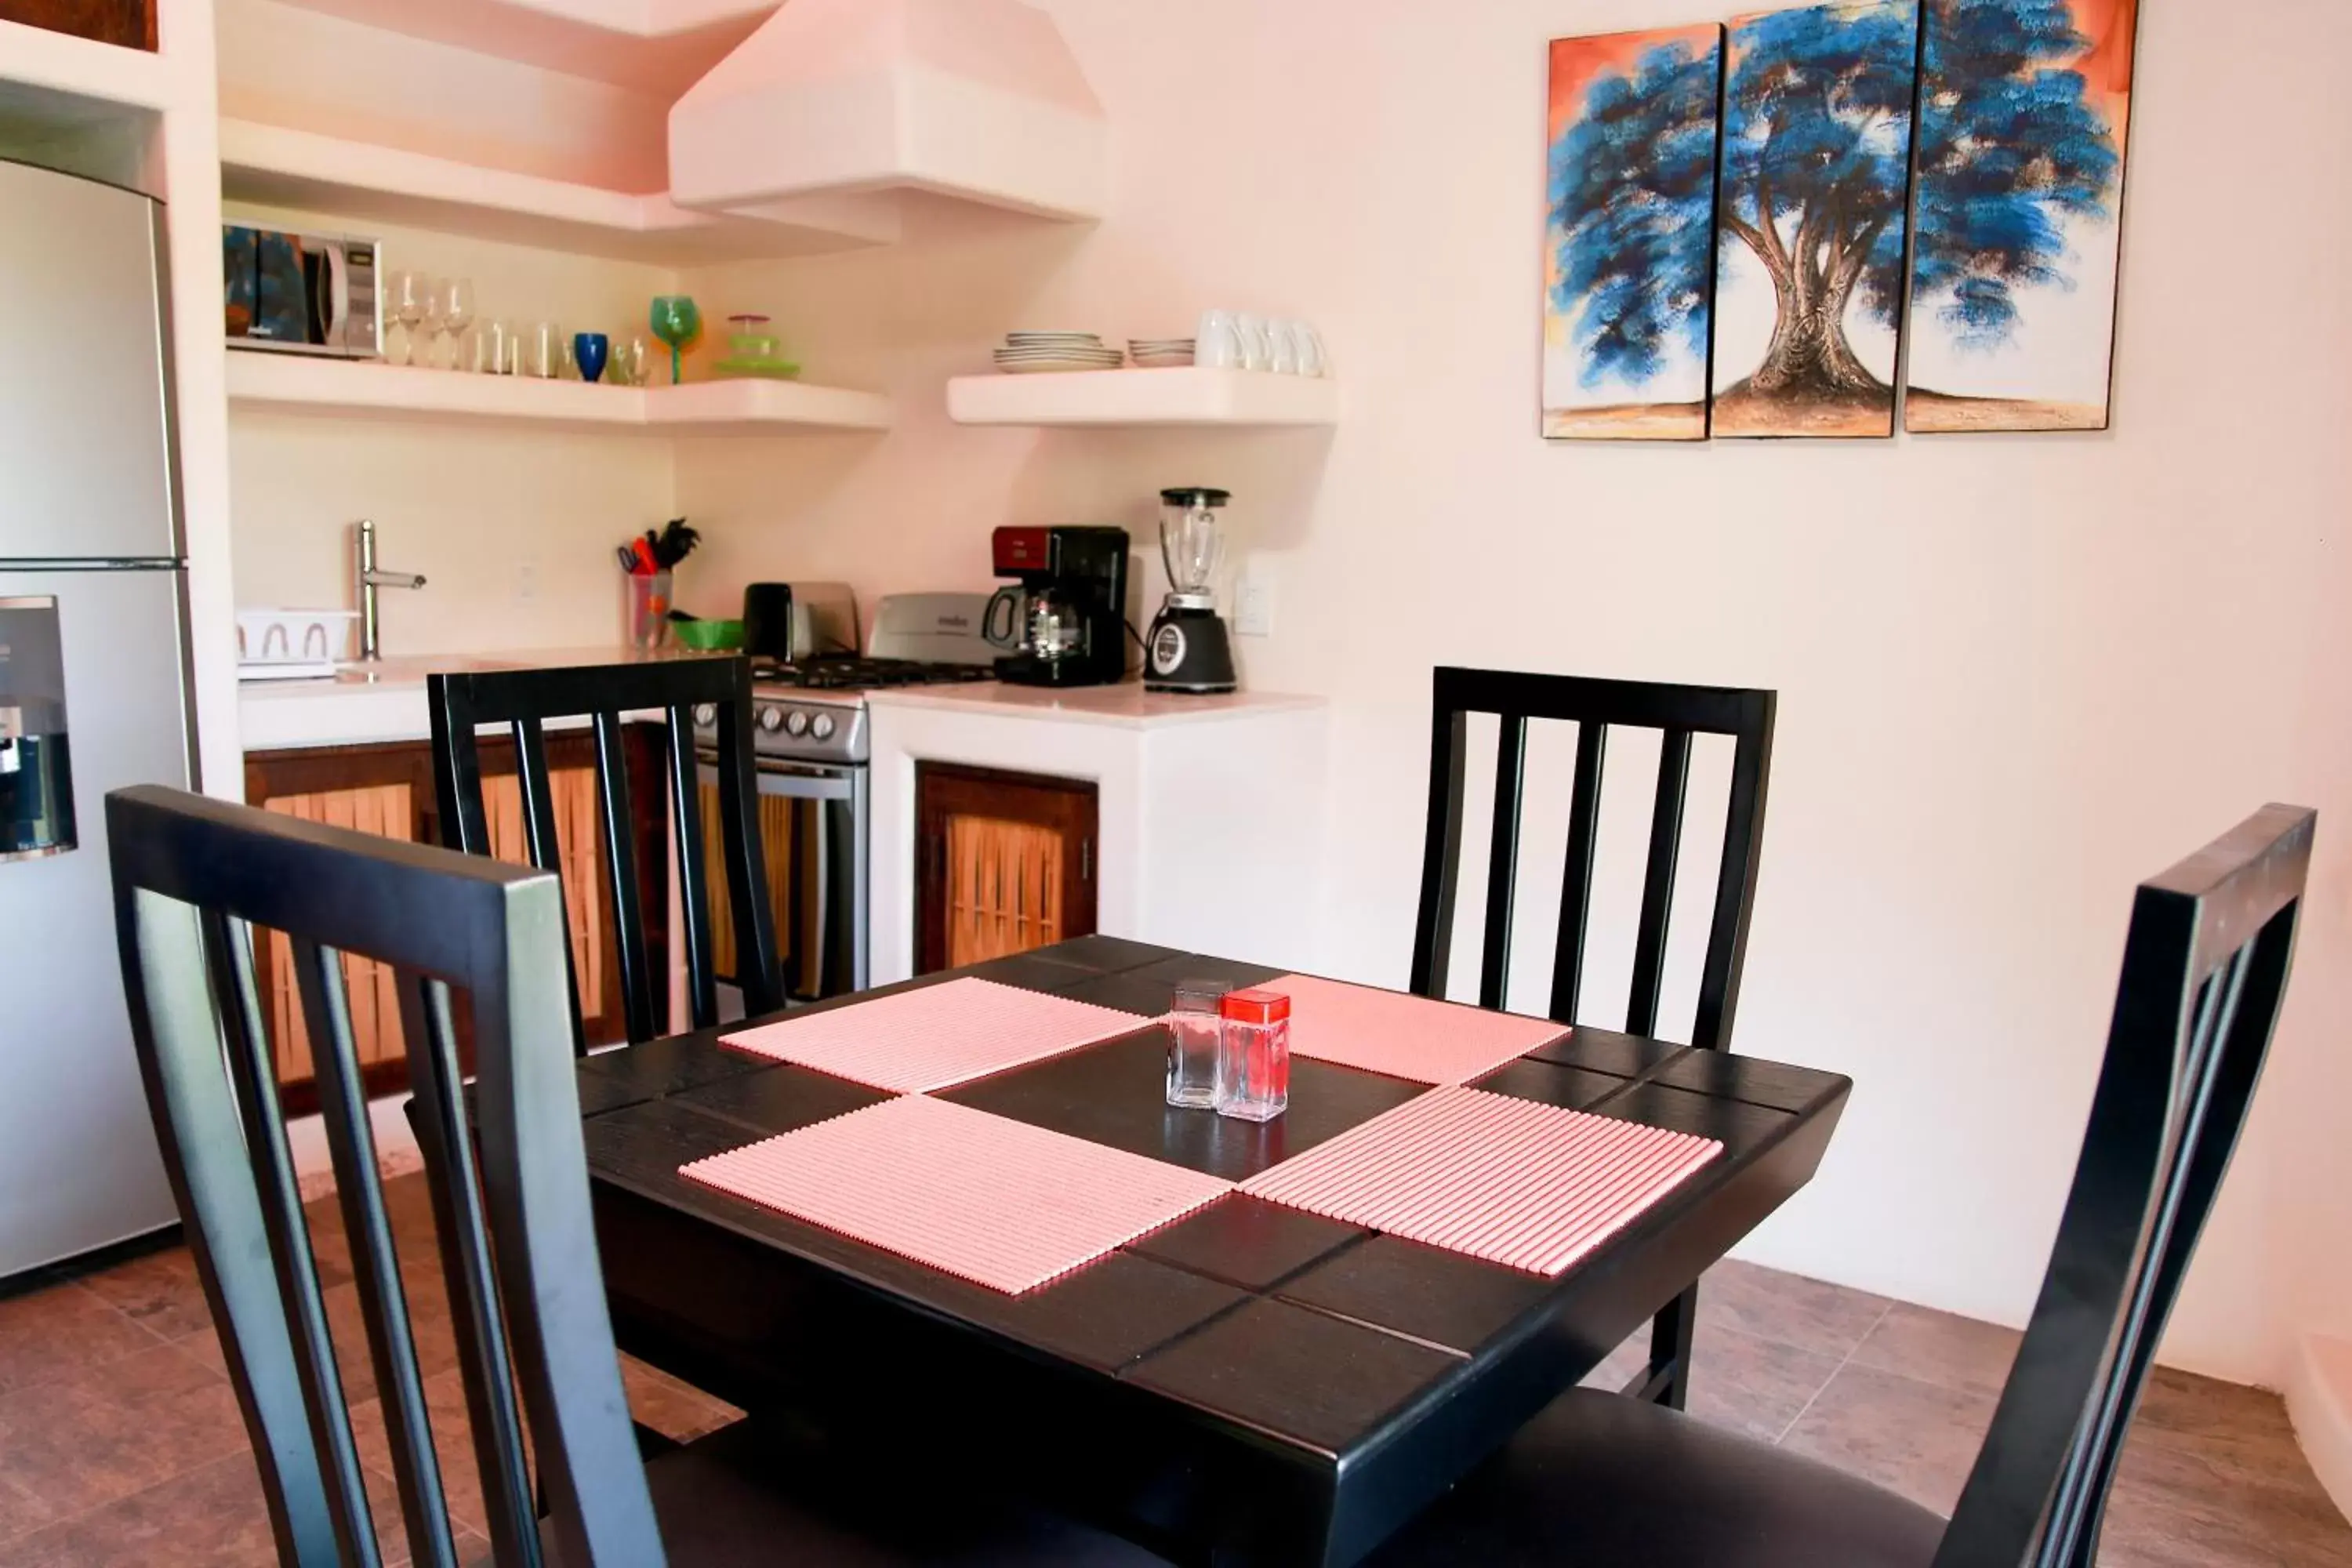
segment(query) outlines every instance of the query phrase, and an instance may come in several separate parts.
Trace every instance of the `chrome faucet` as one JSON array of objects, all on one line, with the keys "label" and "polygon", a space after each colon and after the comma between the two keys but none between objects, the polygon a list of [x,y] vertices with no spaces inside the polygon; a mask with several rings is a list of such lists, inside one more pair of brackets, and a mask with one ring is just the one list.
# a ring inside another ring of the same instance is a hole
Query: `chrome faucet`
[{"label": "chrome faucet", "polygon": [[422,589],[427,584],[424,575],[379,570],[376,563],[376,531],[373,520],[360,520],[355,526],[355,586],[361,619],[361,661],[374,663],[382,658],[378,597],[379,588]]}]

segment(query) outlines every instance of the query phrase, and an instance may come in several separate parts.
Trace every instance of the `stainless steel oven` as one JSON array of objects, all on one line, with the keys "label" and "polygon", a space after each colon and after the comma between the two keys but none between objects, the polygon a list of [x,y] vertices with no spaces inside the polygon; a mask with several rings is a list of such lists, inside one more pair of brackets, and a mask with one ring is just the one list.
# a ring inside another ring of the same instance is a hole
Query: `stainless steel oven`
[{"label": "stainless steel oven", "polygon": [[[866,765],[760,756],[756,764],[759,821],[781,965],[787,988],[795,1000],[814,1000],[864,989],[868,983],[868,799]],[[715,832],[718,776],[710,752],[701,752],[707,848],[713,860],[713,898],[726,884],[717,867]],[[722,942],[718,955],[723,1016],[741,1015],[740,992],[733,984],[732,942]]]}]

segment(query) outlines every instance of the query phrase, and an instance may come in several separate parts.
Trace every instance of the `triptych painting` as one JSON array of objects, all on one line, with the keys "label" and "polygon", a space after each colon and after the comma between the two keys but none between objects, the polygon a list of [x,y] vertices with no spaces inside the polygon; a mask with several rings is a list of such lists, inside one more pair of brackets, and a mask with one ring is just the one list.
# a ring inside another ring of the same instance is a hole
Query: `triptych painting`
[{"label": "triptych painting", "polygon": [[1542,430],[1565,439],[1892,437],[1899,415],[1913,432],[2105,428],[2119,248],[2119,218],[2137,0],[1843,0],[1710,24],[1555,41],[1551,44]]}]

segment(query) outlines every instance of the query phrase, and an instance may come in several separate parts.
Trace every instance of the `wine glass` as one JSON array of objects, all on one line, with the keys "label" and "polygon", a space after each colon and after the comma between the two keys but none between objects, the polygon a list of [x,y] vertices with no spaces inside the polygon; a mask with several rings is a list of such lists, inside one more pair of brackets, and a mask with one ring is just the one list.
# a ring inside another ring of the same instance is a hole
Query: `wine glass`
[{"label": "wine glass", "polygon": [[463,368],[460,357],[466,329],[473,320],[475,309],[474,288],[469,279],[451,278],[442,281],[436,292],[441,327],[452,340],[451,367]]},{"label": "wine glass", "polygon": [[444,331],[442,286],[441,279],[429,278],[423,279],[423,301],[419,325],[425,336],[425,365],[428,368],[438,368],[440,361],[440,341]]},{"label": "wine glass", "polygon": [[672,356],[672,384],[677,384],[682,379],[682,346],[694,338],[700,326],[698,308],[691,298],[684,296],[660,296],[653,299],[648,325],[656,338],[670,348]]},{"label": "wine glass", "polygon": [[416,332],[427,312],[429,283],[423,274],[402,268],[392,279],[391,301],[394,315],[404,329],[404,349],[402,363],[413,365],[415,362]]}]

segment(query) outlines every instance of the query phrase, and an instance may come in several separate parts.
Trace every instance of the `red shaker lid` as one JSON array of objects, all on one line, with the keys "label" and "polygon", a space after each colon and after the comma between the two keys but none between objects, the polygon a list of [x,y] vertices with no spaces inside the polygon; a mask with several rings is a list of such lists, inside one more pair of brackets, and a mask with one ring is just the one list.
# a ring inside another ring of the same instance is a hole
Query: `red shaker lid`
[{"label": "red shaker lid", "polygon": [[1220,1000],[1220,1015],[1223,1019],[1255,1025],[1264,1025],[1288,1019],[1291,1008],[1290,997],[1286,994],[1265,989],[1244,989],[1227,993]]}]

